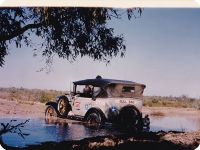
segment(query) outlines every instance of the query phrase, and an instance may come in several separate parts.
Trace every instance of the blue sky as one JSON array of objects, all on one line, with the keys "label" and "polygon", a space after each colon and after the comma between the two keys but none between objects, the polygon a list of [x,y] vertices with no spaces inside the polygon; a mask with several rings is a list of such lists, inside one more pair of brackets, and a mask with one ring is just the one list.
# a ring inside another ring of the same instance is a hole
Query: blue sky
[{"label": "blue sky", "polygon": [[11,45],[10,54],[6,57],[4,67],[0,69],[0,87],[20,87],[46,89],[69,90],[70,86],[70,82],[81,79],[89,78],[93,78],[97,75],[107,78],[111,78],[129,80],[146,84],[145,95],[178,96],[185,94],[187,96],[199,98],[200,96],[200,14],[200,9],[144,9],[142,16],[139,18],[128,21],[127,17],[120,20],[113,20],[109,25],[114,27],[117,34],[122,34],[124,35],[127,48],[126,54],[124,58],[114,58],[108,66],[104,62],[94,61],[86,57],[78,60],[73,63],[69,63],[67,60],[55,59],[52,72],[48,74],[44,72],[37,72],[44,64],[41,57],[33,57],[33,53],[31,48],[24,48],[18,49]]}]

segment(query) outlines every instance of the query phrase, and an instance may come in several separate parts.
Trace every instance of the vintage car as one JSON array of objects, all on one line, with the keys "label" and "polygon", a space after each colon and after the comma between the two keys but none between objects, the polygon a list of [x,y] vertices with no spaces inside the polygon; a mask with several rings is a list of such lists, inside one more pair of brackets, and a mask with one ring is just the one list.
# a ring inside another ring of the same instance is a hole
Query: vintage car
[{"label": "vintage car", "polygon": [[81,120],[87,122],[87,123],[96,125],[103,124],[106,122],[117,123],[123,124],[125,126],[131,126],[140,127],[145,125],[149,125],[149,121],[148,117],[144,117],[147,119],[142,118],[141,110],[143,105],[143,92],[146,86],[143,84],[136,83],[131,81],[118,80],[110,79],[105,79],[98,75],[95,79],[89,79],[77,81],[73,82],[73,91],[68,94],[57,97],[56,102],[49,102],[46,104],[47,106],[45,113],[46,118],[49,118],[53,116],[64,118]]}]

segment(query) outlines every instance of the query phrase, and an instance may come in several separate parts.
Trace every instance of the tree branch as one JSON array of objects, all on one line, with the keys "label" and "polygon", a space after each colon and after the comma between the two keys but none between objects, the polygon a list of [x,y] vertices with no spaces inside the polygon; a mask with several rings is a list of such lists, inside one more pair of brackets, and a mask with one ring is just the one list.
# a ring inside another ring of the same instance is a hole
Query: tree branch
[{"label": "tree branch", "polygon": [[22,34],[29,29],[31,29],[38,28],[42,26],[42,23],[37,23],[39,24],[29,24],[12,32],[7,34],[1,35],[0,36],[0,42],[12,39],[12,38],[16,37],[21,34]]},{"label": "tree branch", "polygon": [[29,123],[29,119],[25,121],[16,125],[12,125],[11,127],[10,123],[6,123],[8,124],[6,125],[2,123],[0,124],[4,127],[0,130],[0,136],[2,136],[2,135],[11,131],[20,127],[21,126],[25,125],[28,121]]}]

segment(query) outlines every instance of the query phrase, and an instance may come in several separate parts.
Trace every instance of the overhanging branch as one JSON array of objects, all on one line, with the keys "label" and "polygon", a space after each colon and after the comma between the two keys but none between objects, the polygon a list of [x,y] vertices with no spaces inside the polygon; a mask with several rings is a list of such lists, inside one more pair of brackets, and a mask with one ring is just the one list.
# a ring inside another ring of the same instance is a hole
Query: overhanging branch
[{"label": "overhanging branch", "polygon": [[1,35],[0,36],[0,42],[12,39],[12,38],[16,37],[21,34],[22,34],[29,29],[31,29],[38,28],[42,26],[42,23],[37,23],[39,24],[29,24],[12,32],[7,34]]}]

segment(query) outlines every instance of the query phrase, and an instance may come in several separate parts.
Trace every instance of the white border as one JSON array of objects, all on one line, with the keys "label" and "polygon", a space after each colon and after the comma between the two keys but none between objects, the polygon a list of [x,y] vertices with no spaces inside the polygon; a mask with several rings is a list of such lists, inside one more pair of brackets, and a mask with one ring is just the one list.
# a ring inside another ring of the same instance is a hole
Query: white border
[{"label": "white border", "polygon": [[195,149],[196,150],[200,150],[200,145]]},{"label": "white border", "polygon": [[5,150],[1,145],[0,146],[0,150]]},{"label": "white border", "polygon": [[200,4],[200,0],[195,0],[198,4],[199,6]]},{"label": "white border", "polygon": [[58,7],[108,7],[123,8],[142,7],[158,7],[165,8],[163,7],[187,8],[200,8],[200,0],[56,0],[37,0],[33,1],[29,0],[0,0],[0,6],[3,7],[12,7],[21,6],[23,7],[30,6],[34,7],[39,6]]}]

